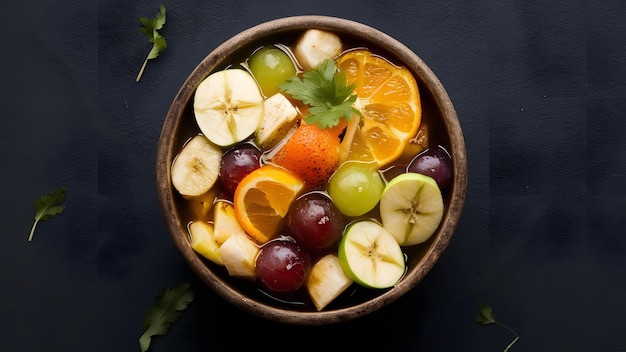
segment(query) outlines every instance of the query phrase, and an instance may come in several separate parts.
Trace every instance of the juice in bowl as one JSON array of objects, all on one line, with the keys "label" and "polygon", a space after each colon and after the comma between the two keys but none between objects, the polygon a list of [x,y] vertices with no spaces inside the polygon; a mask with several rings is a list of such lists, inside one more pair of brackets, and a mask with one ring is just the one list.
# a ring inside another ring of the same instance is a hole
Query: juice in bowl
[{"label": "juice in bowl", "polygon": [[465,197],[467,178],[466,154],[462,132],[450,98],[436,76],[410,49],[380,31],[354,21],[324,16],[296,16],[266,22],[240,33],[216,48],[196,67],[177,94],[165,119],[158,150],[157,167],[158,192],[172,239],[196,274],[224,299],[249,312],[271,320],[306,325],[320,325],[348,320],[372,312],[397,299],[418,284],[435,264],[447,246],[459,220]]}]

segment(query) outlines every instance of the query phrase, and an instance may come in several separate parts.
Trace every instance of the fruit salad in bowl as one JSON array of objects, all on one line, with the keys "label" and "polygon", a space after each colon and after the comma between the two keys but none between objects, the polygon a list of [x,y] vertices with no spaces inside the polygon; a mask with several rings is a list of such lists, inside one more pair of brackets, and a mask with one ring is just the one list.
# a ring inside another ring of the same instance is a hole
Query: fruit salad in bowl
[{"label": "fruit salad in bowl", "polygon": [[324,16],[299,16],[273,20],[251,28],[228,40],[207,55],[186,80],[167,113],[159,143],[157,165],[158,190],[166,221],[174,242],[197,275],[227,301],[251,313],[277,321],[300,324],[326,324],[352,319],[380,308],[406,293],[421,281],[445,250],[457,225],[464,202],[467,179],[466,151],[460,125],[447,93],[432,71],[410,49],[383,33],[359,22]]}]

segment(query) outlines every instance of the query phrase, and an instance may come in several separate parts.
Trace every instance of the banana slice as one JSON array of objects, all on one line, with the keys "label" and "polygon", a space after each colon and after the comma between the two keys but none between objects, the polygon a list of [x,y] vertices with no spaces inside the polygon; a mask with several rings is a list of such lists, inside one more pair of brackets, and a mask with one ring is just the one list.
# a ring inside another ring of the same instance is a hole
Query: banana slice
[{"label": "banana slice", "polygon": [[326,59],[338,56],[342,51],[343,45],[339,37],[334,33],[317,29],[310,29],[305,32],[296,45],[294,52],[295,57],[304,70],[315,68],[317,66]]},{"label": "banana slice", "polygon": [[194,112],[197,124],[202,132],[212,142],[219,146],[229,146],[248,138],[257,129],[263,116],[263,97],[255,80],[248,72],[241,69],[228,69],[214,72],[202,81],[196,91],[194,98]]},{"label": "banana slice", "polygon": [[379,289],[393,287],[404,275],[406,265],[404,259],[404,255],[398,243],[393,236],[384,229],[379,223],[369,220],[362,220],[349,225],[339,245],[338,256],[341,265],[347,276],[362,286]]},{"label": "banana slice", "polygon": [[221,149],[214,145],[204,135],[196,135],[187,142],[172,163],[171,174],[172,183],[181,195],[189,197],[195,197],[200,196],[210,191],[218,178],[222,154]]},{"label": "banana slice", "polygon": [[441,192],[435,180],[430,177],[417,173],[404,173],[392,179],[385,187],[380,202],[380,212],[383,227],[392,234],[401,246],[412,245],[422,243],[429,239],[437,229],[443,216],[444,206]]}]

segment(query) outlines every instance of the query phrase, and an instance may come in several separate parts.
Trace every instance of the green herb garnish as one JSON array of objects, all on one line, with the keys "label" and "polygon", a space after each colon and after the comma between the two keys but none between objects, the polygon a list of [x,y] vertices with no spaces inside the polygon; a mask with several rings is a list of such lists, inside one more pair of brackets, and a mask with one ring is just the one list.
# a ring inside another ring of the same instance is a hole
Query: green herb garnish
[{"label": "green herb garnish", "polygon": [[142,351],[144,352],[149,349],[152,337],[156,335],[166,335],[170,327],[180,316],[182,311],[187,308],[189,304],[193,301],[195,296],[194,292],[189,284],[185,283],[172,287],[164,289],[156,298],[155,303],[148,311],[144,319],[144,325],[145,331],[138,340]]},{"label": "green herb garnish", "polygon": [[161,36],[158,32],[164,25],[166,21],[166,11],[165,6],[161,4],[158,12],[153,20],[147,17],[141,17],[140,22],[143,26],[140,30],[143,35],[146,36],[153,45],[152,48],[144,62],[136,78],[136,82],[139,82],[145,68],[149,59],[153,59],[158,57],[161,51],[163,51],[167,46],[165,38]]},{"label": "green herb garnish", "polygon": [[31,229],[28,239],[29,243],[32,239],[37,225],[40,221],[46,220],[51,217],[58,214],[62,213],[65,207],[65,206],[60,203],[64,203],[66,188],[62,187],[48,194],[43,196],[39,199],[35,201],[36,213],[34,218],[34,222]]},{"label": "green herb garnish", "polygon": [[282,91],[301,101],[305,104],[309,106],[308,112],[304,119],[307,124],[316,124],[321,128],[329,128],[338,125],[342,116],[347,121],[351,119],[354,114],[361,116],[360,112],[352,106],[358,97],[352,94],[355,88],[355,84],[347,85],[346,75],[337,69],[334,60],[330,59],[326,59],[315,68],[307,71],[301,77],[295,76],[279,86]]},{"label": "green herb garnish", "polygon": [[511,328],[496,321],[494,317],[493,312],[491,307],[487,305],[482,303],[477,303],[480,314],[475,317],[476,322],[482,325],[495,324],[500,326],[514,334],[516,337],[509,343],[503,351],[506,352],[519,340],[519,334]]}]

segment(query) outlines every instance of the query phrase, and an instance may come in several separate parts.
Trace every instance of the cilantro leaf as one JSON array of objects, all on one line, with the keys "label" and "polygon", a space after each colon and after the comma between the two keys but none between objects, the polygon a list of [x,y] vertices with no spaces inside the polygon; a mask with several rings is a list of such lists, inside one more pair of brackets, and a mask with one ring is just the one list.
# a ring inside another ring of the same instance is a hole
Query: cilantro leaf
[{"label": "cilantro leaf", "polygon": [[337,69],[334,60],[330,59],[326,59],[315,68],[307,71],[301,77],[295,76],[289,79],[284,83],[279,85],[279,89],[284,92],[301,101],[309,107],[307,114],[304,119],[307,124],[316,124],[321,128],[329,128],[337,125],[342,117],[347,120],[350,120],[354,114],[361,116],[361,112],[352,106],[356,102],[357,96],[352,94],[355,88],[354,84],[348,85],[346,75]]},{"label": "cilantro leaf", "polygon": [[28,239],[29,242],[32,241],[33,235],[35,231],[37,224],[41,221],[46,220],[55,215],[63,213],[65,206],[60,203],[64,203],[66,188],[62,187],[48,194],[43,196],[39,199],[35,201],[36,212],[34,218],[34,222],[31,229]]},{"label": "cilantro leaf", "polygon": [[166,335],[170,327],[180,316],[182,311],[186,309],[190,303],[194,300],[195,296],[194,292],[188,283],[184,283],[173,287],[165,288],[156,298],[155,303],[147,312],[143,322],[145,331],[139,339],[139,342],[142,352],[149,350],[152,337],[156,335]]},{"label": "cilantro leaf", "polygon": [[138,83],[147,64],[148,60],[156,58],[159,56],[160,52],[166,49],[167,45],[165,38],[161,36],[158,32],[163,27],[166,22],[166,11],[165,7],[162,3],[159,8],[159,11],[153,19],[146,17],[141,17],[140,22],[143,26],[140,30],[143,35],[149,39],[150,43],[153,43],[152,48],[147,57],[144,61],[136,79]]}]

